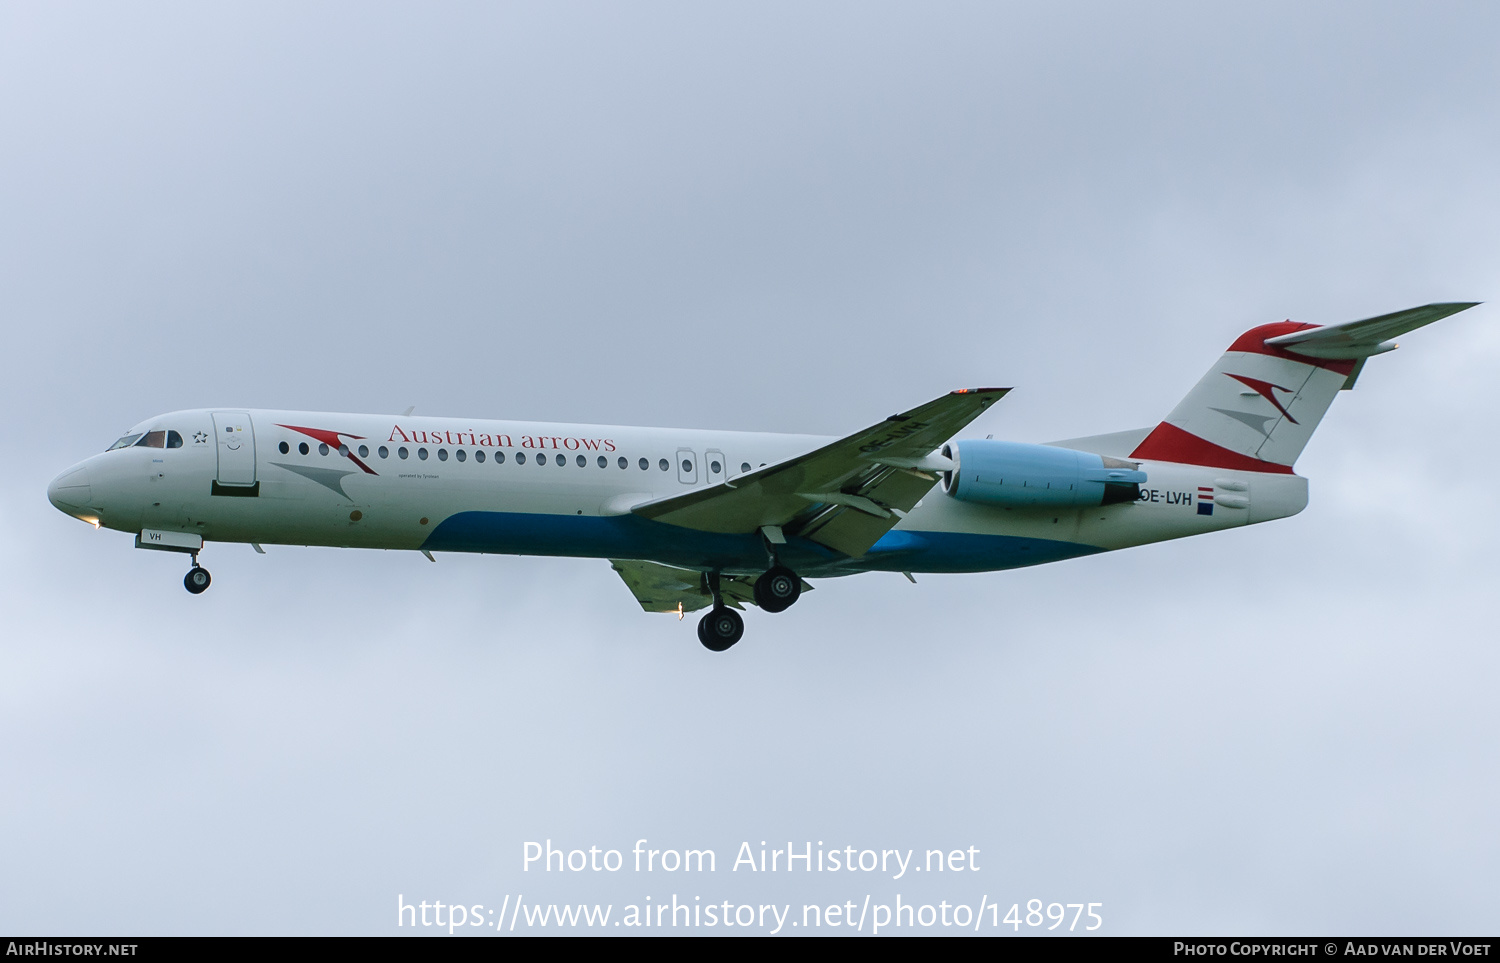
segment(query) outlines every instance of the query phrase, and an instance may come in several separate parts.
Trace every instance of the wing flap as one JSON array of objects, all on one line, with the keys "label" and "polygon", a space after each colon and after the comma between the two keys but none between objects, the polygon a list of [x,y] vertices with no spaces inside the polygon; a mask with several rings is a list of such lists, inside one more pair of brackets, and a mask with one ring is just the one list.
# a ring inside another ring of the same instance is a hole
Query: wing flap
[{"label": "wing flap", "polygon": [[857,510],[830,509],[809,521],[800,534],[844,554],[856,557],[864,553],[895,524],[899,515],[908,511],[929,492],[935,481],[935,476],[908,470],[895,470],[874,487],[882,501],[891,508],[884,517],[853,507]]}]

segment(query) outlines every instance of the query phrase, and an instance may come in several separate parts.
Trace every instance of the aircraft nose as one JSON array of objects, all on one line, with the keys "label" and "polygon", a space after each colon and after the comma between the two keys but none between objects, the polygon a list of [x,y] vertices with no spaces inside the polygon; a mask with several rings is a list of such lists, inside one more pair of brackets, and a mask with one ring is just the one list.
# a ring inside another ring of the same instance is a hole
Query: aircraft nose
[{"label": "aircraft nose", "polygon": [[93,495],[87,470],[82,467],[75,467],[57,476],[48,486],[48,497],[50,502],[61,511],[71,515],[87,508],[92,500]]}]

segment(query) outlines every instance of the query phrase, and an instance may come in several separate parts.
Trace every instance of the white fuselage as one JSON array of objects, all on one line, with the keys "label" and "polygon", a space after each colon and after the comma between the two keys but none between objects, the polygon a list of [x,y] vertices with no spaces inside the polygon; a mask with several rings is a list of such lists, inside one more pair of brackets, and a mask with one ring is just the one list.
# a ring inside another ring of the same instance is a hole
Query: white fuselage
[{"label": "white fuselage", "polygon": [[[208,541],[641,559],[708,571],[754,573],[765,568],[765,549],[758,536],[712,534],[639,518],[629,510],[645,502],[733,481],[737,476],[809,451],[833,439],[803,435],[267,410],[206,409],[176,412],[143,422],[129,433],[146,439],[93,456],[58,477],[48,491],[58,508],[102,527],[137,533],[181,533]],[[1163,462],[1144,462],[1148,479],[1135,502],[1088,508],[1005,508],[957,500],[936,487],[866,554],[854,559],[793,538],[783,552],[804,576],[835,575],[875,569],[913,572],[1001,570],[1293,515],[1307,504],[1306,481],[1297,475],[1224,470]]]}]

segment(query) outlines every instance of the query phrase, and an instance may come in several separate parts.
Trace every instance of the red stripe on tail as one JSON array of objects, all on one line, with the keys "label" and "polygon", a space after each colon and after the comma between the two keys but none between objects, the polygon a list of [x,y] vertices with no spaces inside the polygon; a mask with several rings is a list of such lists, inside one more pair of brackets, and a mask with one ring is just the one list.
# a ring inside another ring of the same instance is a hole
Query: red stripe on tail
[{"label": "red stripe on tail", "polygon": [[1152,460],[1246,471],[1293,474],[1293,467],[1274,463],[1238,453],[1208,441],[1166,422],[1161,422],[1129,456],[1133,459]]},{"label": "red stripe on tail", "polygon": [[1265,344],[1267,339],[1300,331],[1320,327],[1314,324],[1285,321],[1258,326],[1242,334],[1227,350],[1231,352],[1242,352],[1266,355],[1330,370],[1345,375],[1351,374],[1356,362],[1352,360],[1340,360],[1316,358],[1298,354],[1276,345]]}]

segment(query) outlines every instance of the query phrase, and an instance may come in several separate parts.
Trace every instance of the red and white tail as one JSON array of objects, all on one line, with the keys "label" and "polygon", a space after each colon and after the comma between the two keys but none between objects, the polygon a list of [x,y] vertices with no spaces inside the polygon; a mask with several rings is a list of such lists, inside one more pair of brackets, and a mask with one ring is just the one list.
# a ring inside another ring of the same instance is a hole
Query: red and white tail
[{"label": "red and white tail", "polygon": [[1261,472],[1292,473],[1292,466],[1340,389],[1352,387],[1367,357],[1393,350],[1397,345],[1388,339],[1468,308],[1476,303],[1441,303],[1354,322],[1323,326],[1287,321],[1259,326],[1241,335],[1195,387],[1132,453],[1131,458]]}]

